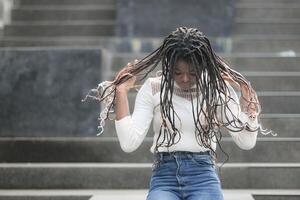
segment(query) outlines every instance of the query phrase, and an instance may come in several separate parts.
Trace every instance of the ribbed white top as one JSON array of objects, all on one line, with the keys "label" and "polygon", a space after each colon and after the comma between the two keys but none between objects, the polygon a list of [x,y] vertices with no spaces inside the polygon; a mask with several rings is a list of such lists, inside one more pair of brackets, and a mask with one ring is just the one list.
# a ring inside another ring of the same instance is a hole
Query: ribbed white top
[{"label": "ribbed white top", "polygon": [[[148,78],[142,86],[137,95],[133,113],[119,120],[115,120],[116,131],[120,142],[121,148],[126,152],[131,152],[135,150],[140,146],[148,131],[148,130],[153,119],[153,129],[154,133],[153,144],[150,151],[153,153],[156,142],[162,122],[160,110],[160,77],[156,77],[154,78]],[[181,133],[181,137],[178,143],[168,148],[166,147],[160,147],[158,151],[188,151],[192,152],[207,151],[207,149],[197,143],[195,136],[195,126],[193,118],[192,105],[192,100],[194,105],[194,109],[196,109],[197,96],[193,93],[194,87],[192,90],[192,94],[180,89],[174,81],[175,88],[172,100],[174,108],[179,118],[175,117],[175,126]],[[252,149],[255,145],[257,136],[257,132],[250,132],[246,130],[243,130],[238,132],[234,132],[228,131],[237,145],[243,149]],[[258,125],[257,119],[252,120],[244,113],[240,109],[238,97],[233,88],[228,84],[230,95],[233,99],[229,101],[228,105],[233,114],[243,122],[248,122],[251,127],[257,127]],[[228,119],[221,115],[221,109],[226,110],[220,106],[217,110],[219,118],[226,122],[234,117],[230,117]],[[211,146],[215,151],[216,147],[216,143],[212,141]],[[203,115],[200,115],[201,122],[205,123]],[[159,141],[163,141],[161,137]]]}]

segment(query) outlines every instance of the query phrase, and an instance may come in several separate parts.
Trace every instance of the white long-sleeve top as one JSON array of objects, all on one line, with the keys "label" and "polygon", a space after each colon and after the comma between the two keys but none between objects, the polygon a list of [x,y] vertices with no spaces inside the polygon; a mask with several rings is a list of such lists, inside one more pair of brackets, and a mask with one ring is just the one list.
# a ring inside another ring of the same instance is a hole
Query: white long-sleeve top
[{"label": "white long-sleeve top", "polygon": [[[152,119],[153,121],[153,132],[154,130],[153,144],[150,150],[153,154],[162,121],[160,110],[160,87],[161,77],[156,77],[154,78],[148,78],[143,84],[136,97],[134,109],[133,113],[119,120],[115,120],[115,126],[120,145],[123,151],[127,152],[131,152],[137,149],[142,143],[149,129]],[[182,133],[179,142],[169,147],[159,147],[158,151],[162,152],[183,151],[196,152],[207,151],[208,149],[198,144],[195,135],[195,126],[193,118],[191,101],[184,91],[180,89],[178,85],[174,82],[175,87],[174,88],[173,103],[174,109],[180,119],[175,118],[175,124],[177,129]],[[257,132],[250,132],[245,129],[237,132],[228,131],[237,145],[242,149],[251,149],[256,145]],[[251,127],[257,127],[258,123],[257,118],[251,120],[246,114],[241,111],[237,94],[231,86],[228,84],[230,95],[235,101],[231,100],[228,104],[233,114],[243,122],[248,122]],[[213,139],[211,146],[216,151],[216,144]],[[196,102],[197,98],[193,98],[194,110],[196,107]],[[221,118],[221,112],[219,116]],[[223,120],[225,120],[223,115]]]}]

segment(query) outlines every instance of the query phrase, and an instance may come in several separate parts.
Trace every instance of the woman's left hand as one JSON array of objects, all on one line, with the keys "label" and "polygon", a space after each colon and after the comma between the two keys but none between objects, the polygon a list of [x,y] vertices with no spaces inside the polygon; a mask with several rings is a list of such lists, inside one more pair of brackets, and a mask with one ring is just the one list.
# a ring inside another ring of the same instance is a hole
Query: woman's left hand
[{"label": "woman's left hand", "polygon": [[236,80],[233,80],[231,76],[223,73],[222,76],[222,78],[230,83],[230,85],[234,86],[237,89],[241,91],[240,105],[243,112],[247,113],[250,118],[254,119],[258,115],[257,106],[256,107],[257,102],[255,102],[256,98],[254,93],[250,91],[251,89],[247,84],[235,81]]}]

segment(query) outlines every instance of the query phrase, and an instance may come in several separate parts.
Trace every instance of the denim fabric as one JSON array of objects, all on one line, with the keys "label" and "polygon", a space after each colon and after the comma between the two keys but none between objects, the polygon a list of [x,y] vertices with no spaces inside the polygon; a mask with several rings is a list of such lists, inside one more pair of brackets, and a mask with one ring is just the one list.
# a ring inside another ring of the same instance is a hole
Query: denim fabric
[{"label": "denim fabric", "polygon": [[223,200],[223,195],[219,178],[216,172],[213,160],[209,153],[200,153],[184,152],[178,151],[180,152],[162,153],[156,154],[156,158],[153,167],[153,171],[151,179],[149,192],[147,196],[147,200]]}]

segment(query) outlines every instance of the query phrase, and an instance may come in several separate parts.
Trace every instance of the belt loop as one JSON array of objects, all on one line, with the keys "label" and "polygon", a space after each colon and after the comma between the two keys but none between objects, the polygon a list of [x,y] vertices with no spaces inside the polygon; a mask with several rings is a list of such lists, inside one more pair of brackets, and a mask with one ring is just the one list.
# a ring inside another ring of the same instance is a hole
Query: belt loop
[{"label": "belt loop", "polygon": [[159,152],[159,157],[160,161],[163,161],[163,158],[164,156],[162,152],[160,154]]}]

